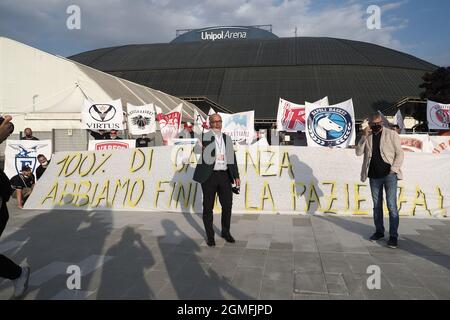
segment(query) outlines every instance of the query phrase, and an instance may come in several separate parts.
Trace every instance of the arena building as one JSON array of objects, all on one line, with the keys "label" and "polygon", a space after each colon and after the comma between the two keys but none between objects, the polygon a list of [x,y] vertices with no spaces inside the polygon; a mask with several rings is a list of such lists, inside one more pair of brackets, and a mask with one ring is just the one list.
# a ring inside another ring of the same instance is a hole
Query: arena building
[{"label": "arena building", "polygon": [[435,65],[410,55],[378,45],[357,41],[332,38],[304,37],[280,38],[271,32],[271,26],[254,26],[250,27],[234,26],[177,31],[177,37],[170,43],[127,45],[99,49],[78,54],[69,58],[91,67],[140,84],[163,91],[193,103],[206,112],[212,107],[216,110],[231,113],[254,110],[257,128],[267,127],[276,121],[278,102],[280,97],[295,103],[314,102],[328,95],[331,105],[353,97],[356,120],[361,121],[371,112],[378,110],[393,115],[400,106],[404,116],[413,116],[416,108],[425,107],[425,102],[419,99],[423,74],[437,69]]}]

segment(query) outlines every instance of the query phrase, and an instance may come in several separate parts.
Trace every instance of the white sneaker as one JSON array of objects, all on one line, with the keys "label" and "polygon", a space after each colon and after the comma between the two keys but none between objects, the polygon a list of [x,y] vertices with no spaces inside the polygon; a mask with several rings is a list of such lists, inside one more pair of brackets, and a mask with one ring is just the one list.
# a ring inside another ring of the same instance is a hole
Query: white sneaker
[{"label": "white sneaker", "polygon": [[13,281],[14,285],[14,297],[17,298],[21,297],[26,291],[28,288],[28,284],[30,276],[30,267],[26,266],[28,267],[22,267],[22,272],[20,276],[20,277]]}]

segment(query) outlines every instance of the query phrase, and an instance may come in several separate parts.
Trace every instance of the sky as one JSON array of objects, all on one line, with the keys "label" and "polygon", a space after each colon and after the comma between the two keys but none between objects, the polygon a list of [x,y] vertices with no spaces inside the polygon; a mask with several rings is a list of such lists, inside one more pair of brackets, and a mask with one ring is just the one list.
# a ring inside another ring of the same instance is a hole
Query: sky
[{"label": "sky", "polygon": [[[7,37],[53,54],[68,56],[89,50],[120,45],[147,43],[167,43],[174,39],[177,29],[193,29],[213,26],[252,25],[262,25],[271,24],[276,35],[280,37],[292,37],[297,27],[297,36],[332,37],[356,40],[373,43],[411,54],[439,66],[450,66],[450,20],[448,16],[450,9],[450,1],[446,0],[312,0],[76,0],[0,0],[0,36]],[[366,24],[371,15],[366,11],[371,4],[380,7],[381,29],[369,29]],[[70,5],[77,5],[80,10],[80,29],[68,29],[67,21],[73,21],[72,12],[66,13]]]}]

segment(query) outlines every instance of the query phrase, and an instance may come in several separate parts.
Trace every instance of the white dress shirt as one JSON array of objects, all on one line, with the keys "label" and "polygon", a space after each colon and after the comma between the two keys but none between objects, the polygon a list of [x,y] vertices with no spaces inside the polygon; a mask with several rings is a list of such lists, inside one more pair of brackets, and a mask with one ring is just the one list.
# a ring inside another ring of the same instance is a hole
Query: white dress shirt
[{"label": "white dress shirt", "polygon": [[227,170],[226,153],[225,141],[224,141],[222,132],[218,133],[218,134],[214,132],[215,138],[215,151],[216,149],[215,156],[215,162],[214,169],[215,171],[220,170],[225,171]]}]

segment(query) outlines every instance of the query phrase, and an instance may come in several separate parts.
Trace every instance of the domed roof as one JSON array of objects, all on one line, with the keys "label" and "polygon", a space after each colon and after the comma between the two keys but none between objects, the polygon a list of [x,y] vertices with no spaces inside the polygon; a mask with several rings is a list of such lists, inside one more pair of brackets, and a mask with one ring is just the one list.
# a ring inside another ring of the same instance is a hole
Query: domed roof
[{"label": "domed roof", "polygon": [[386,108],[405,97],[417,97],[420,93],[421,78],[425,72],[433,71],[437,66],[410,55],[377,45],[358,41],[330,38],[299,37],[257,40],[248,40],[129,45],[100,49],[81,53],[69,58],[76,61],[129,80],[181,97],[203,96],[235,112],[255,109],[257,119],[276,119],[278,101],[280,97],[296,103],[316,101],[327,95],[333,105],[353,97],[356,117],[361,119],[374,110]]},{"label": "domed roof", "polygon": [[264,40],[229,41],[152,44],[129,45],[107,48],[90,51],[76,55],[70,58],[77,61],[102,70],[138,70],[172,68],[236,67],[247,66],[280,66],[323,65],[348,65],[381,66],[425,70],[436,68],[432,64],[407,54],[373,44],[356,41],[331,38],[298,37],[300,38],[283,38]]}]

